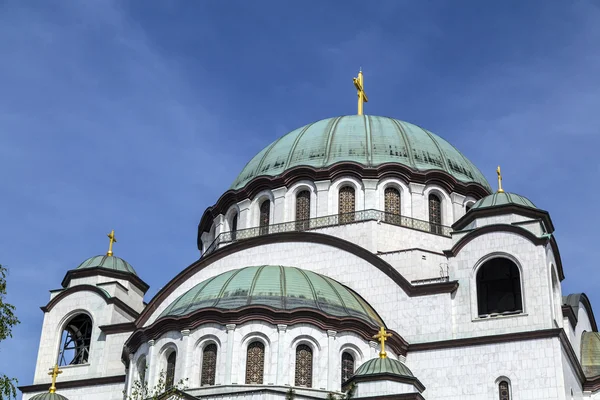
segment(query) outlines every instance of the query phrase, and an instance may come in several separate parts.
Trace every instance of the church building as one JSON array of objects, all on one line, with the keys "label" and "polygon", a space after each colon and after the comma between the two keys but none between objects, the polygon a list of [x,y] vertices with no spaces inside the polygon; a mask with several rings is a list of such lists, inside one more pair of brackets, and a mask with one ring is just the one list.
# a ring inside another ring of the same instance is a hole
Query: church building
[{"label": "church building", "polygon": [[198,226],[199,259],[182,268],[147,304],[143,298],[149,287],[129,262],[119,257],[114,230],[109,235],[110,251],[65,268],[65,277],[42,308],[44,317],[33,384],[20,387],[24,400],[104,400],[141,399],[158,393],[157,399],[214,400],[355,399],[424,400],[545,400],[600,399],[600,336],[590,302],[584,293],[563,294],[561,287],[569,266],[563,266],[550,214],[525,196],[503,190],[500,166],[493,189],[479,169],[445,139],[423,128],[394,118],[362,114],[366,98],[362,71],[354,81],[358,96],[358,114],[316,121],[285,134],[252,157],[225,193],[204,211]]}]

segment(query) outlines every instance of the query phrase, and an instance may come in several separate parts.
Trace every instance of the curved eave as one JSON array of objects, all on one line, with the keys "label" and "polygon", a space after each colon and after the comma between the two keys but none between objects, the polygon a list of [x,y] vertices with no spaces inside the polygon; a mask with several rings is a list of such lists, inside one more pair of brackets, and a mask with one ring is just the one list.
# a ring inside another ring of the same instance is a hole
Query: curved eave
[{"label": "curved eave", "polygon": [[68,270],[61,284],[63,288],[67,288],[72,279],[89,277],[92,276],[105,276],[117,279],[125,280],[131,283],[145,294],[149,288],[149,285],[143,281],[140,277],[134,274],[127,272],[118,271],[101,267],[94,267],[90,268]]},{"label": "curved eave", "polygon": [[577,325],[578,319],[578,314],[579,304],[582,304],[587,314],[590,321],[590,324],[594,332],[598,332],[597,325],[591,304],[589,299],[585,293],[577,293],[575,294],[570,294],[567,296],[563,296],[564,300],[563,301],[562,311],[564,316],[568,317],[570,323],[573,328]]},{"label": "curved eave", "polygon": [[381,381],[393,381],[401,383],[413,385],[421,394],[426,388],[416,377],[402,376],[386,372],[384,373],[379,373],[359,376],[355,375],[350,378],[345,382],[344,381],[343,387],[346,388],[353,383]]},{"label": "curved eave", "polygon": [[337,237],[320,233],[308,232],[286,232],[250,238],[229,244],[200,259],[182,271],[159,291],[144,310],[136,322],[136,326],[142,327],[163,301],[183,283],[195,274],[218,260],[240,251],[256,247],[274,243],[306,242],[327,245],[350,253],[366,261],[384,273],[406,292],[410,297],[444,293],[452,293],[458,289],[458,282],[454,281],[419,285],[413,285],[388,263],[381,258],[367,250],[353,243]]},{"label": "curved eave", "polygon": [[516,214],[534,219],[538,219],[542,221],[549,234],[554,233],[555,228],[548,212],[543,210],[516,204],[511,204],[507,205],[499,205],[469,210],[467,213],[452,225],[453,230],[458,231],[463,229],[476,219],[490,217],[499,216],[509,214]]},{"label": "curved eave", "polygon": [[215,205],[206,209],[199,223],[198,236],[198,247],[201,248],[201,234],[210,230],[214,218],[220,214],[225,214],[230,207],[240,201],[253,198],[263,190],[273,189],[284,186],[289,187],[298,181],[307,180],[311,181],[334,180],[340,177],[350,176],[359,179],[380,179],[392,177],[400,179],[407,183],[411,182],[423,184],[437,184],[449,193],[454,192],[479,199],[490,194],[490,190],[479,183],[458,181],[455,177],[444,171],[434,169],[423,171],[416,170],[399,163],[385,163],[373,168],[358,163],[344,161],[332,165],[326,168],[316,168],[309,166],[298,166],[287,170],[277,176],[264,175],[255,177],[242,188],[235,190],[230,189],[219,198]]},{"label": "curved eave", "polygon": [[[378,327],[360,318],[354,317],[336,317],[312,308],[298,308],[291,310],[283,310],[270,307],[253,305],[230,310],[215,308],[203,308],[183,316],[171,316],[163,317],[146,327],[138,328],[125,343],[125,352],[134,353],[144,343],[149,340],[158,338],[167,332],[188,329],[192,330],[205,323],[230,324],[241,324],[252,321],[263,321],[273,325],[282,324],[290,324],[308,323],[316,326],[324,330],[349,331],[355,332],[366,340],[371,340],[373,333],[377,331]],[[391,348],[398,354],[406,355],[408,344],[399,334],[393,332],[393,336],[388,341]]]}]

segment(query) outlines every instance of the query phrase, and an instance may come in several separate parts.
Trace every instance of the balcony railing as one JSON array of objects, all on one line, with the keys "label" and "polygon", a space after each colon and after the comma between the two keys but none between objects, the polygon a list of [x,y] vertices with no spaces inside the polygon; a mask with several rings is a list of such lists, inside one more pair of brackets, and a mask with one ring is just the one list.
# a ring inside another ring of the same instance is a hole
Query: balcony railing
[{"label": "balcony railing", "polygon": [[350,213],[338,214],[296,221],[274,224],[262,227],[255,227],[220,233],[207,248],[203,254],[203,256],[210,254],[217,249],[219,245],[264,235],[286,232],[291,232],[306,231],[323,228],[344,225],[369,221],[375,221],[422,231],[441,236],[450,237],[451,228],[447,226],[400,215],[372,209],[352,212]]}]

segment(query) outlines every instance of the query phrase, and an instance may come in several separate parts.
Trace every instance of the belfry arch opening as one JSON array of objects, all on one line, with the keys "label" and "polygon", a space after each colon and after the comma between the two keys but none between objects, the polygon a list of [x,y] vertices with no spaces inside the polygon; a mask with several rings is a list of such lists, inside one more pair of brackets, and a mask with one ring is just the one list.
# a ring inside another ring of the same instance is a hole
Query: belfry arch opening
[{"label": "belfry arch opening", "polygon": [[476,277],[478,316],[483,317],[495,314],[508,314],[519,313],[523,311],[520,272],[518,266],[508,258],[499,257],[488,260],[478,269]]},{"label": "belfry arch opening", "polygon": [[59,366],[76,365],[87,364],[89,361],[90,348],[93,324],[91,318],[86,314],[78,314],[68,321],[63,330],[61,337],[61,342],[58,359]]}]

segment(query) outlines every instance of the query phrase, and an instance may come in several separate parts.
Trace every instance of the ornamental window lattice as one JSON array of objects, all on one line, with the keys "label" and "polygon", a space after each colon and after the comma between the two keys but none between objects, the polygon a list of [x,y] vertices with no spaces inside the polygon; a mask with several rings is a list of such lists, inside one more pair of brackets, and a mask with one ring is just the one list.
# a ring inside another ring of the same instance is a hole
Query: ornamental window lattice
[{"label": "ornamental window lattice", "polygon": [[266,200],[261,203],[260,208],[260,214],[259,221],[260,233],[261,235],[268,234],[268,229],[270,221],[270,200]]},{"label": "ornamental window lattice", "polygon": [[401,213],[400,208],[401,204],[400,199],[400,193],[397,189],[392,187],[387,187],[384,192],[385,214],[385,221],[389,223],[396,224],[400,224],[400,215]]},{"label": "ornamental window lattice", "polygon": [[67,324],[64,329],[61,340],[62,345],[59,354],[59,366],[86,364],[89,360],[89,356],[92,331],[92,322],[90,317],[85,314],[80,314],[71,319]]},{"label": "ornamental window lattice", "polygon": [[296,197],[296,230],[304,230],[309,228],[310,210],[310,192],[307,190],[303,190],[298,193]]},{"label": "ornamental window lattice", "polygon": [[256,341],[249,344],[247,349],[246,372],[246,384],[262,384],[264,375],[264,350],[265,352],[264,344],[258,341]]},{"label": "ornamental window lattice", "polygon": [[307,345],[301,344],[296,349],[295,379],[295,386],[312,387],[312,364],[313,358],[312,349]]},{"label": "ornamental window lattice", "polygon": [[507,381],[501,381],[499,384],[499,400],[510,400],[510,394],[509,385]]},{"label": "ornamental window lattice", "polygon": [[238,215],[236,213],[231,220],[231,225],[230,229],[232,238],[232,240],[235,240],[236,238],[237,226],[238,219]]},{"label": "ornamental window lattice", "polygon": [[338,204],[339,222],[340,224],[352,222],[355,220],[355,189],[349,186],[343,186],[339,191],[339,206]]},{"label": "ornamental window lattice", "polygon": [[354,364],[355,366],[354,357],[349,353],[345,351],[342,355],[341,371],[342,385],[349,379],[354,375]]},{"label": "ornamental window lattice", "polygon": [[176,360],[176,352],[172,351],[167,358],[167,365],[165,381],[165,386],[168,390],[168,388],[172,388],[174,385],[175,374]]},{"label": "ornamental window lattice", "polygon": [[438,234],[442,234],[442,229],[441,222],[442,224],[441,207],[441,200],[437,195],[431,194],[429,196],[429,216],[430,228],[431,232]]},{"label": "ornamental window lattice", "polygon": [[217,347],[214,343],[206,346],[203,351],[202,361],[201,378],[201,384],[202,386],[215,384],[216,367],[217,353]]}]

